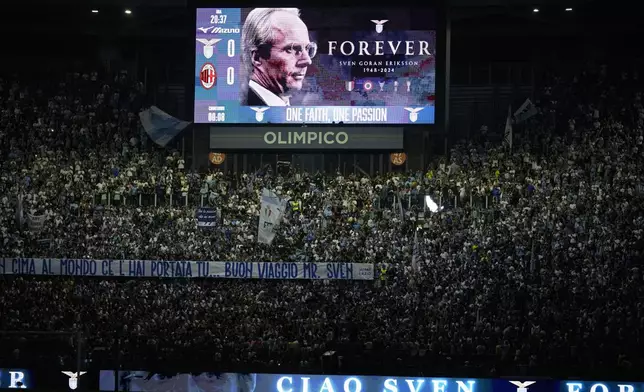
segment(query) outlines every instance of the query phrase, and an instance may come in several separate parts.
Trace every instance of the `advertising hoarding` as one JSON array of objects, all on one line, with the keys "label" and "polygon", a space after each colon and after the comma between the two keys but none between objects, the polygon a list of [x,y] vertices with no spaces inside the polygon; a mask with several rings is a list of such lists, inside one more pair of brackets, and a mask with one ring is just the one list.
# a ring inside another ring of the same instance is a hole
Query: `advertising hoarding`
[{"label": "advertising hoarding", "polygon": [[100,391],[157,391],[162,390],[185,391],[253,392],[440,392],[644,392],[644,382],[632,382],[531,379],[490,379],[431,377],[401,377],[379,376],[336,375],[229,373],[182,373],[174,375],[164,375],[141,371],[120,371],[117,378],[113,370],[103,370],[100,375]]}]

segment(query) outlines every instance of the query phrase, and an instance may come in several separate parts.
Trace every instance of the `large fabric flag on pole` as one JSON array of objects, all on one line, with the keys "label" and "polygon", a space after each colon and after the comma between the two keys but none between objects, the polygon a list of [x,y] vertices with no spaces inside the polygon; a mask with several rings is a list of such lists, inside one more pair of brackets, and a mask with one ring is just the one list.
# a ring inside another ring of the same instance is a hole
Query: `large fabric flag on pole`
[{"label": "large fabric flag on pole", "polygon": [[139,115],[143,128],[150,138],[152,140],[161,147],[165,147],[169,143],[180,133],[192,123],[180,120],[166,113],[157,107],[152,105],[151,107],[141,112]]},{"label": "large fabric flag on pole", "polygon": [[279,225],[283,219],[286,208],[286,203],[288,202],[288,198],[281,198],[273,192],[265,188],[262,192],[260,199],[261,204],[260,211],[260,216],[258,230],[258,242],[271,245],[275,236],[275,230]]}]

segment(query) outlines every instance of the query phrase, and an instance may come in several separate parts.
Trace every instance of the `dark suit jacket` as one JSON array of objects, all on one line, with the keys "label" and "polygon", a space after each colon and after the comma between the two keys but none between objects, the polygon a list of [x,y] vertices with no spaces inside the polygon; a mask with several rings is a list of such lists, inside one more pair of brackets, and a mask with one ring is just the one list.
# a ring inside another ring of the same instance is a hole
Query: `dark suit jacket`
[{"label": "dark suit jacket", "polygon": [[246,106],[267,106],[266,102],[265,102],[250,88],[248,88],[246,97],[245,98],[241,105]]}]

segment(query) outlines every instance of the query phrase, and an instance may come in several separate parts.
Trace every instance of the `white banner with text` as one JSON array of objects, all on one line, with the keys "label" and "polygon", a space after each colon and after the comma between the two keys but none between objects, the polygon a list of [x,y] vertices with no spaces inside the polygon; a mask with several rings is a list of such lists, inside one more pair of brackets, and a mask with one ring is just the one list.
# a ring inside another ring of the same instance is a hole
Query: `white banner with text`
[{"label": "white banner with text", "polygon": [[64,259],[42,258],[0,258],[0,275],[73,276],[102,277],[159,278],[217,278],[240,279],[281,279],[338,280],[374,280],[374,264],[336,262],[332,263],[308,262],[234,262],[212,261],[171,261],[137,260]]}]

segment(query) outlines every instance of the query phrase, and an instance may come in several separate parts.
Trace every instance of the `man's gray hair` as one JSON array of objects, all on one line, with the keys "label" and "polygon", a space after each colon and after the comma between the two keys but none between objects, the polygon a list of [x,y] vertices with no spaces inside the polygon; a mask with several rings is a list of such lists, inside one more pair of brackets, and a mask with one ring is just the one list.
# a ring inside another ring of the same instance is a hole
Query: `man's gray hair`
[{"label": "man's gray hair", "polygon": [[252,52],[258,49],[261,45],[270,44],[274,41],[274,30],[272,27],[271,20],[274,13],[279,12],[287,12],[299,17],[301,11],[297,8],[254,8],[248,15],[242,28],[241,38],[242,52],[242,63],[247,73],[247,77],[251,75],[253,71]]}]

